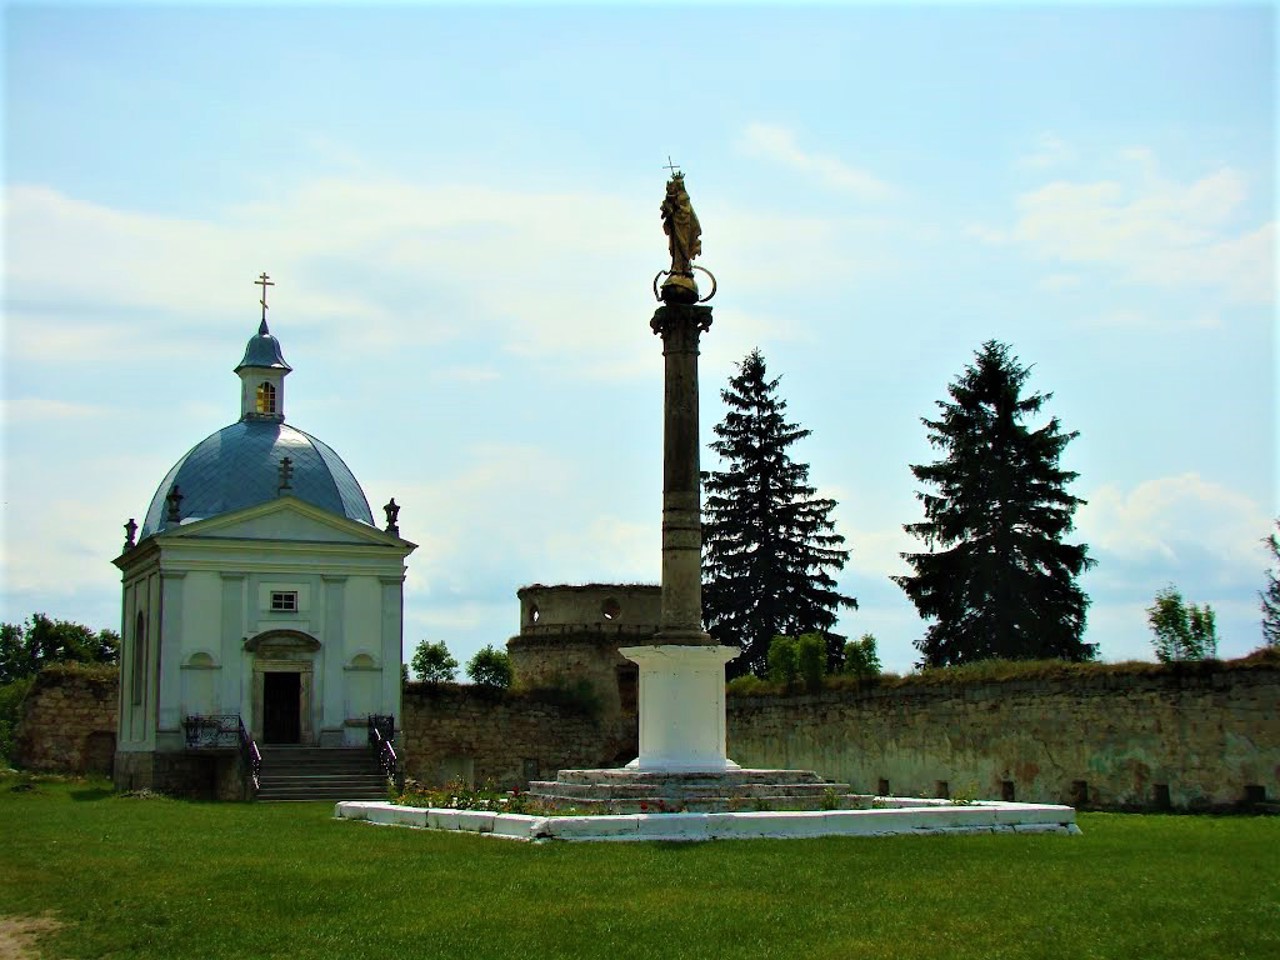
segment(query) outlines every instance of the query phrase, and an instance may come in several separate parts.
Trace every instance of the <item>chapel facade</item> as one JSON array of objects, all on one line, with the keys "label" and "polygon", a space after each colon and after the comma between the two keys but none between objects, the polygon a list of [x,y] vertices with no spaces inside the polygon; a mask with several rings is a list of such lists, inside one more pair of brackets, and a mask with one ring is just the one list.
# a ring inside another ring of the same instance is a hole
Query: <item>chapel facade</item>
[{"label": "chapel facade", "polygon": [[292,372],[267,324],[264,296],[262,321],[235,370],[240,382],[240,418],[196,444],[172,468],[157,487],[140,528],[130,519],[123,551],[113,562],[122,572],[121,682],[114,778],[118,788],[235,795],[244,771],[238,749],[248,739],[266,755],[276,748],[336,748],[366,746],[370,718],[399,727],[405,561],[416,545],[399,536],[395,501],[386,505],[386,526],[376,527],[366,496],[350,469],[330,446],[285,422],[285,379]]}]

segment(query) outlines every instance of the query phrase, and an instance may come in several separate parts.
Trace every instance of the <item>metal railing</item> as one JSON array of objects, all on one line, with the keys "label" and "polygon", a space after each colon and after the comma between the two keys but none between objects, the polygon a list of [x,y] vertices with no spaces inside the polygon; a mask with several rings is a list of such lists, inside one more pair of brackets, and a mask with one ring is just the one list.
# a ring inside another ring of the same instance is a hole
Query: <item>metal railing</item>
[{"label": "metal railing", "polygon": [[262,759],[260,751],[244,725],[239,714],[217,715],[188,715],[183,722],[187,750],[238,750],[244,777],[251,783],[254,793],[258,790]]},{"label": "metal railing", "polygon": [[398,790],[403,788],[402,775],[394,745],[395,728],[393,715],[373,715],[368,717],[368,745],[377,757],[382,773]]}]

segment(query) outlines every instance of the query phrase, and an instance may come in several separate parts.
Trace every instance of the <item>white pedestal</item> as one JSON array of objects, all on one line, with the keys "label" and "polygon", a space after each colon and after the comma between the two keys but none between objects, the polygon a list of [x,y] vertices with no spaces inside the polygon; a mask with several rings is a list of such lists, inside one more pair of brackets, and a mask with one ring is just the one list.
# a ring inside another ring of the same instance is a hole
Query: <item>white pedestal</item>
[{"label": "white pedestal", "polygon": [[635,771],[713,772],[739,769],[738,765],[726,757],[725,664],[740,654],[739,649],[716,645],[655,645],[623,648],[618,652],[639,665],[639,756],[626,767]]}]

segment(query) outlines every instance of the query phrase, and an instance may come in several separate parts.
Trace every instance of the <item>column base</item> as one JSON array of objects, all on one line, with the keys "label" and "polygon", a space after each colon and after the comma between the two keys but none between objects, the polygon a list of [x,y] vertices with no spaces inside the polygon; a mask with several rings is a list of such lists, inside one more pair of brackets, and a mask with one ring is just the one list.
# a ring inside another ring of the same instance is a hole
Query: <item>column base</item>
[{"label": "column base", "polygon": [[[738,649],[715,644],[678,642],[622,648],[618,652],[639,665],[639,755],[626,769],[643,772],[721,772],[739,769],[739,765],[726,757],[725,682],[723,665],[740,654]],[[655,639],[666,639],[670,635],[660,633]]]}]

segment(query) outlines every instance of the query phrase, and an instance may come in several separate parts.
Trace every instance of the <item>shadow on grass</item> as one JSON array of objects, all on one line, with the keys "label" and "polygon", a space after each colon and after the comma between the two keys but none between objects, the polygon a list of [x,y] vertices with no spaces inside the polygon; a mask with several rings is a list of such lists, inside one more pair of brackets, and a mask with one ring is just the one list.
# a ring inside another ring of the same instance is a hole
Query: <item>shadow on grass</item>
[{"label": "shadow on grass", "polygon": [[79,802],[95,801],[104,799],[112,796],[116,793],[111,787],[94,787],[92,788],[76,789],[69,791],[69,798],[74,801]]}]

